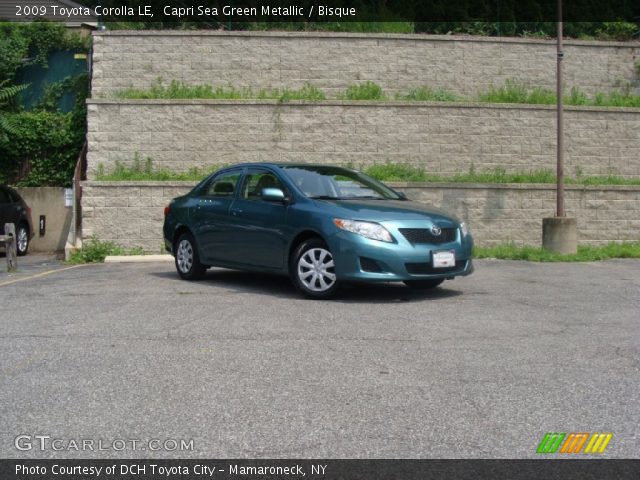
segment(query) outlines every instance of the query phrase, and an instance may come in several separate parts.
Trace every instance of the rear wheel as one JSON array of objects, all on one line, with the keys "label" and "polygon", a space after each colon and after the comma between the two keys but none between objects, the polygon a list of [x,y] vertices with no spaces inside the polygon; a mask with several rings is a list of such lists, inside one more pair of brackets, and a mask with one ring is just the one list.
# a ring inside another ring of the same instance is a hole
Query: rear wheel
[{"label": "rear wheel", "polygon": [[291,269],[291,277],[294,284],[300,292],[309,298],[318,299],[327,299],[333,297],[337,292],[339,288],[339,284],[335,272],[335,263],[331,252],[324,242],[318,238],[313,238],[305,241],[298,246],[292,256]]},{"label": "rear wheel", "polygon": [[202,278],[206,271],[206,267],[200,263],[198,254],[194,238],[190,233],[183,233],[177,240],[175,248],[175,262],[176,268],[181,278],[188,280],[197,280]]},{"label": "rear wheel", "polygon": [[437,287],[443,283],[445,279],[426,279],[424,280],[409,280],[404,282],[408,287],[416,289],[432,289]]},{"label": "rear wheel", "polygon": [[28,227],[24,224],[20,224],[17,229],[16,234],[16,245],[17,255],[22,256],[26,255],[28,250],[29,242],[29,234]]}]

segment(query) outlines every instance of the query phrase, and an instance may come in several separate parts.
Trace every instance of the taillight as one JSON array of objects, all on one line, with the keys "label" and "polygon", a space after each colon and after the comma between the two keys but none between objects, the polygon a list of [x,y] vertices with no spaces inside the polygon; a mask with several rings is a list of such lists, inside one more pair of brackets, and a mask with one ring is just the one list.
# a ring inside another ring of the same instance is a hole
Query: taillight
[{"label": "taillight", "polygon": [[164,207],[164,216],[167,216],[169,214],[170,210],[170,206],[168,205]]},{"label": "taillight", "polygon": [[29,216],[31,216],[32,210],[30,207],[27,207],[27,212]]}]

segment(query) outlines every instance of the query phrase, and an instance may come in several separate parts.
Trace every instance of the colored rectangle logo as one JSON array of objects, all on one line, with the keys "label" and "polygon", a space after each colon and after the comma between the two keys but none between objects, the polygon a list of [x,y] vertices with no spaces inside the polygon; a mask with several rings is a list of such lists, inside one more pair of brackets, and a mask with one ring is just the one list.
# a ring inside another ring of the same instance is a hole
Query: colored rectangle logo
[{"label": "colored rectangle logo", "polygon": [[562,454],[600,454],[604,453],[613,436],[613,433],[605,433],[575,432],[569,433],[551,432],[545,435],[537,448],[536,453],[541,454],[553,454],[557,453]]}]

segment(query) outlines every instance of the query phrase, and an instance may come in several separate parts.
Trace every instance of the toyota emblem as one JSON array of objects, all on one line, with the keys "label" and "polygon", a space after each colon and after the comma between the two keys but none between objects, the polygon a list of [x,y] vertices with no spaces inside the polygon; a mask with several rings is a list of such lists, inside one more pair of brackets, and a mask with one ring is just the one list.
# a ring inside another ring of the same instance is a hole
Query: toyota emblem
[{"label": "toyota emblem", "polygon": [[437,225],[433,225],[431,228],[431,232],[433,236],[440,236],[442,231],[440,227]]}]

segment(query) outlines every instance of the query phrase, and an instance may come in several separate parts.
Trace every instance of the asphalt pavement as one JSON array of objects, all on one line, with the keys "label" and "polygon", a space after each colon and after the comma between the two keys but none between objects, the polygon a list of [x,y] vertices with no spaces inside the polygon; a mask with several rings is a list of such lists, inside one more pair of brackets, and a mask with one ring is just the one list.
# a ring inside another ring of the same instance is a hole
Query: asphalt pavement
[{"label": "asphalt pavement", "polygon": [[[535,449],[547,432],[613,432],[603,458],[640,457],[640,260],[617,260],[579,264],[544,264],[478,260],[476,273],[429,292],[417,292],[395,284],[349,287],[337,300],[321,302],[301,299],[286,278],[214,269],[203,282],[180,281],[171,263],[89,265],[68,269],[52,260],[26,267],[17,275],[0,274],[0,458],[206,457],[211,458],[502,458],[536,457]],[[151,449],[151,439],[160,440],[161,450]]]}]

